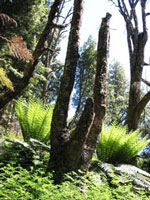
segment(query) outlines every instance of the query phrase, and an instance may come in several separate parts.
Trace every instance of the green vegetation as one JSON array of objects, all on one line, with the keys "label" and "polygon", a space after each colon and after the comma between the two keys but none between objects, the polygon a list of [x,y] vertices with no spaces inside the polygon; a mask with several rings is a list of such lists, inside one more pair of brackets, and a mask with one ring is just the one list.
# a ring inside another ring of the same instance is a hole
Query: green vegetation
[{"label": "green vegetation", "polygon": [[147,141],[147,137],[140,139],[141,135],[141,134],[138,130],[136,131],[129,131],[131,132],[127,133],[127,128],[120,125],[117,126],[114,122],[108,129],[107,129],[103,127],[103,129],[100,135],[99,142],[97,148],[97,154],[98,158],[104,162],[113,163],[111,164],[122,163],[128,163],[131,159],[132,158],[136,156],[143,148],[147,146],[148,142]]},{"label": "green vegetation", "polygon": [[48,106],[44,108],[41,102],[40,101],[36,102],[32,100],[31,100],[28,102],[22,99],[19,99],[16,104],[15,111],[20,124],[24,140],[24,141],[28,142],[30,138],[33,138],[45,143],[49,141],[50,129],[51,122],[53,110],[53,105]]},{"label": "green vegetation", "polygon": [[45,174],[45,167],[40,167],[36,169],[31,168],[29,171],[19,166],[15,167],[10,164],[3,167],[1,165],[0,184],[0,200],[7,200],[47,200],[45,199],[55,200],[100,200],[98,199],[105,200],[116,200],[114,199],[126,200],[124,199],[133,200],[131,199],[137,200],[141,199],[148,200],[149,198],[147,197],[145,192],[141,190],[136,193],[132,191],[132,184],[126,184],[120,185],[118,180],[114,178],[112,181],[113,187],[110,187],[105,176],[102,181],[100,174],[93,172],[89,172],[86,178],[76,173],[66,174],[62,183],[58,185],[53,184],[53,174],[49,173]]},{"label": "green vegetation", "polygon": [[[143,63],[147,65],[144,61],[144,50],[147,38],[146,16],[150,14],[146,12],[146,0],[128,1],[125,4],[123,0],[118,1],[118,5],[112,1],[119,9],[125,20],[127,30],[130,64],[131,79],[128,83],[122,65],[116,61],[111,63],[108,71],[108,65],[110,26],[109,20],[112,16],[108,13],[103,17],[99,31],[98,43],[90,36],[83,46],[79,47],[79,37],[83,0],[31,0],[0,0],[0,7],[0,96],[0,200],[102,200],[150,200],[150,175],[146,172],[150,172],[150,155],[146,154],[149,150],[140,157],[136,157],[141,150],[148,144],[147,137],[142,138],[143,135],[149,134],[150,109],[145,107],[150,99],[150,92],[144,95],[145,92],[141,90],[141,80],[150,87],[150,82],[142,78]],[[71,27],[68,39],[68,47],[64,64],[58,59],[61,49],[59,45],[69,27]],[[67,122],[68,116],[69,104],[72,98],[72,105],[76,110],[71,122]],[[141,6],[143,30],[138,27],[139,16],[136,16],[136,5]],[[101,131],[96,154],[92,157],[96,150],[97,139]],[[19,128],[16,115],[21,127],[22,134],[18,132]],[[104,117],[107,128],[103,128],[101,132]],[[135,166],[127,165],[136,159]],[[128,129],[122,125],[128,124]],[[141,133],[137,128],[143,128]],[[54,110],[52,102],[56,105]],[[15,99],[22,96],[18,101]]]}]

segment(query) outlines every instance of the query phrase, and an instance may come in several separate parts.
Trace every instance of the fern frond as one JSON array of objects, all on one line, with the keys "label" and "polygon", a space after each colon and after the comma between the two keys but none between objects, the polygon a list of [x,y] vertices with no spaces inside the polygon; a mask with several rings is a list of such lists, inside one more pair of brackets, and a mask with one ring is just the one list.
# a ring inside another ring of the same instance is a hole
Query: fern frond
[{"label": "fern frond", "polygon": [[108,129],[102,129],[99,140],[97,148],[97,154],[98,158],[104,162],[113,163],[111,164],[122,163],[128,163],[134,156],[138,155],[139,151],[140,151],[146,147],[148,143],[146,137],[141,139],[141,134],[138,130],[136,131],[132,131],[128,133],[127,132],[127,127],[119,126],[121,125],[117,126],[114,122]]},{"label": "fern frond", "polygon": [[28,127],[27,125],[26,112],[26,103],[24,99],[20,98],[20,100],[19,98],[15,106],[15,112],[21,127],[22,132],[24,140],[27,141],[29,140],[29,138],[27,134],[26,135]]},{"label": "fern frond", "polygon": [[0,81],[2,84],[3,85],[7,87],[11,90],[14,91],[14,89],[11,81],[7,78],[6,74],[3,69],[3,68],[0,67]]},{"label": "fern frond", "polygon": [[35,102],[32,100],[30,100],[27,104],[27,102],[21,99],[19,99],[15,107],[16,114],[20,124],[22,131],[24,140],[28,142],[30,138],[33,138],[41,141],[46,143],[48,141],[50,134],[50,128],[53,110],[53,107],[55,106],[50,105],[49,107],[45,108],[43,106],[41,102],[42,101]]},{"label": "fern frond", "polygon": [[14,26],[17,27],[17,23],[14,19],[10,17],[6,14],[2,13],[0,13],[0,19],[2,26],[10,24],[16,25]]},{"label": "fern frond", "polygon": [[33,62],[33,58],[32,56],[27,48],[27,47],[21,36],[16,36],[18,37],[12,37],[10,41],[7,44],[9,49],[13,55],[13,56],[18,58],[19,59],[29,60],[29,61]]}]

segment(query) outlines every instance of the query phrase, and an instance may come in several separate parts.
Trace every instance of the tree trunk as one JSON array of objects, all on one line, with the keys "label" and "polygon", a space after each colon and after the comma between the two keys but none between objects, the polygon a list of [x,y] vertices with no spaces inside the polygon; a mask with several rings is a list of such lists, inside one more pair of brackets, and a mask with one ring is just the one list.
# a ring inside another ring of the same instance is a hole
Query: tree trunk
[{"label": "tree trunk", "polygon": [[57,100],[53,115],[51,130],[51,136],[50,140],[51,144],[51,148],[49,166],[49,170],[55,171],[55,176],[54,178],[56,182],[60,181],[64,173],[72,171],[76,171],[79,169],[88,169],[89,164],[91,160],[92,156],[95,151],[97,142],[106,110],[106,83],[107,61],[109,49],[109,22],[111,15],[107,13],[106,17],[103,18],[101,28],[99,34],[98,52],[97,59],[97,69],[95,82],[94,95],[94,102],[90,97],[87,101],[84,110],[78,123],[75,130],[70,134],[67,128],[67,118],[68,108],[70,97],[73,87],[75,75],[75,71],[77,63],[78,57],[78,46],[79,32],[82,9],[82,4],[83,0],[74,0],[74,10],[69,39],[68,49],[66,58],[65,67]]},{"label": "tree trunk", "polygon": [[70,135],[68,130],[67,127],[68,107],[69,107],[70,96],[73,88],[75,76],[77,62],[79,57],[78,51],[79,45],[79,35],[83,6],[83,0],[74,0],[74,7],[72,20],[67,51],[65,64],[64,69],[64,73],[62,77],[61,83],[58,96],[54,110],[53,115],[51,126],[51,130],[50,141],[51,145],[50,160],[49,168],[57,173],[58,178],[58,180],[60,175],[68,171],[67,166],[67,157],[66,153],[68,144],[70,139]]},{"label": "tree trunk", "polygon": [[105,18],[103,18],[101,26],[99,33],[99,39],[97,53],[97,61],[96,74],[94,88],[94,112],[95,116],[90,130],[86,140],[82,154],[80,161],[81,169],[88,169],[91,160],[94,153],[95,152],[99,137],[102,127],[103,122],[106,112],[106,80],[108,64],[108,60],[110,41],[109,24],[111,16],[108,12]]},{"label": "tree trunk", "polygon": [[[141,100],[141,96],[140,94],[141,90],[141,86],[142,76],[144,64],[144,56],[145,46],[147,42],[148,36],[147,32],[146,19],[149,14],[146,10],[147,0],[126,1],[122,0],[118,0],[116,4],[116,1],[110,0],[119,10],[124,19],[125,23],[126,23],[127,37],[130,61],[130,72],[131,78],[130,82],[129,101],[127,116],[127,120],[128,130],[136,130],[138,127],[139,122],[141,115],[150,99],[150,93],[145,94],[145,95]],[[140,16],[142,24],[140,24],[138,19],[137,13],[139,13],[138,6],[140,6],[141,10]],[[139,24],[142,25],[142,27],[141,26],[139,29]],[[142,28],[142,29],[142,33],[140,29],[141,29]]]},{"label": "tree trunk", "polygon": [[[144,62],[144,55],[145,45],[147,41],[147,31],[144,31],[138,35],[137,46],[137,48],[134,48],[135,50],[132,55],[131,58],[130,64],[131,74],[130,86],[129,97],[129,103],[127,117],[127,123],[129,131],[132,130],[136,130],[138,127],[139,122],[140,118],[141,115],[146,105],[146,103],[144,107],[141,104],[141,85],[142,77]],[[142,111],[141,108],[142,108],[143,108]],[[140,108],[141,105],[142,107]],[[139,111],[140,110],[140,113]]]}]

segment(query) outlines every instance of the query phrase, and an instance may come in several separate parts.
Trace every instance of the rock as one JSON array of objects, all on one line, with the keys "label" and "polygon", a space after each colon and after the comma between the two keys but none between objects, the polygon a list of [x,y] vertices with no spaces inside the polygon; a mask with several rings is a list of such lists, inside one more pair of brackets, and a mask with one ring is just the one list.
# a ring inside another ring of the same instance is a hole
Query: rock
[{"label": "rock", "polygon": [[51,152],[50,151],[50,147],[39,141],[35,139],[31,138],[30,137],[29,143],[34,150],[38,150]]},{"label": "rock", "polygon": [[4,164],[4,165],[10,162],[12,162],[16,165],[19,164],[23,167],[28,168],[33,165],[37,165],[41,163],[40,159],[43,151],[50,151],[50,147],[46,146],[46,145],[39,141],[34,139],[30,139],[29,144],[25,142],[23,142],[19,140],[13,140],[13,141],[6,139],[0,139],[0,162]]},{"label": "rock", "polygon": [[[132,183],[133,188],[131,188],[135,191],[137,191],[143,188],[146,189],[147,192],[150,193],[150,174],[132,165],[124,164],[117,166],[111,165],[113,164],[104,163],[100,161],[97,162],[97,163],[93,165],[92,163],[91,167],[91,171],[92,170],[99,172],[102,171],[105,177],[107,177],[108,183],[111,185],[109,186],[115,187],[112,183],[114,178],[117,180],[119,184],[127,184]],[[96,166],[97,164],[97,168]]]}]

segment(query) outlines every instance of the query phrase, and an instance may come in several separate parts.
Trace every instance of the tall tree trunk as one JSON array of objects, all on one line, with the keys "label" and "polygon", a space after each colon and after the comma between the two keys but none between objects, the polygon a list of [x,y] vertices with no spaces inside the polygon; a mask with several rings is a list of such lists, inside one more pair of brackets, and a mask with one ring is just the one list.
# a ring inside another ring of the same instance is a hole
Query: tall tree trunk
[{"label": "tall tree trunk", "polygon": [[[140,33],[137,38],[137,48],[133,48],[135,49],[133,53],[132,54],[130,63],[131,73],[130,87],[129,96],[129,104],[128,108],[127,119],[128,129],[131,130],[136,130],[138,127],[139,122],[141,114],[144,109],[140,102],[141,100],[141,85],[142,77],[144,62],[144,55],[145,45],[147,41],[147,31],[143,31],[145,32]],[[142,110],[139,107],[140,104],[143,108]],[[139,108],[140,109],[140,113],[139,110]]]},{"label": "tall tree trunk", "polygon": [[53,115],[51,127],[51,131],[50,140],[51,144],[50,161],[50,169],[54,170],[57,174],[57,175],[61,176],[61,174],[67,171],[67,157],[66,153],[67,145],[70,139],[70,135],[67,129],[67,124],[68,110],[70,98],[71,93],[73,88],[75,76],[77,62],[79,57],[78,51],[79,45],[79,38],[80,32],[79,34],[80,29],[82,12],[83,8],[83,0],[74,0],[74,7],[72,20],[67,51],[65,64],[64,69],[64,73],[62,77],[61,83],[57,100],[54,110]]},{"label": "tall tree trunk", "polygon": [[56,104],[53,115],[51,130],[51,148],[49,165],[49,169],[55,171],[55,180],[59,181],[64,173],[71,171],[76,171],[79,169],[88,169],[89,164],[91,160],[92,156],[95,151],[97,142],[102,125],[106,110],[106,83],[107,61],[109,49],[109,22],[111,15],[107,13],[106,17],[103,18],[101,28],[99,34],[99,38],[97,58],[97,67],[95,83],[94,92],[94,102],[90,97],[87,101],[84,110],[78,123],[75,130],[70,134],[67,128],[67,117],[69,101],[74,82],[75,72],[78,56],[77,50],[78,44],[80,22],[82,10],[82,0],[74,0],[74,11],[71,28],[68,47],[64,72]]},{"label": "tall tree trunk", "polygon": [[91,160],[94,153],[96,149],[97,144],[102,127],[102,126],[106,111],[106,80],[108,64],[108,57],[109,53],[110,39],[109,24],[111,16],[108,12],[105,18],[103,18],[101,26],[99,33],[99,39],[97,53],[97,61],[96,74],[94,88],[94,112],[95,116],[90,130],[87,136],[87,137],[82,154],[80,161],[80,168],[83,169],[88,169]]},{"label": "tall tree trunk", "polygon": [[[144,64],[144,56],[145,46],[147,42],[148,36],[147,32],[146,19],[149,14],[150,13],[146,13],[146,10],[147,0],[126,1],[122,0],[118,0],[116,4],[116,1],[110,0],[119,10],[124,19],[126,25],[127,35],[127,39],[129,52],[130,62],[130,73],[131,77],[130,84],[129,99],[129,103],[127,115],[127,120],[128,130],[136,130],[138,127],[139,122],[141,115],[150,99],[150,95],[149,91],[141,100],[141,86],[142,76]],[[139,21],[138,17],[137,12],[139,13],[138,6],[142,7],[141,8],[141,13],[139,14],[142,22],[142,33],[139,29]]]}]

